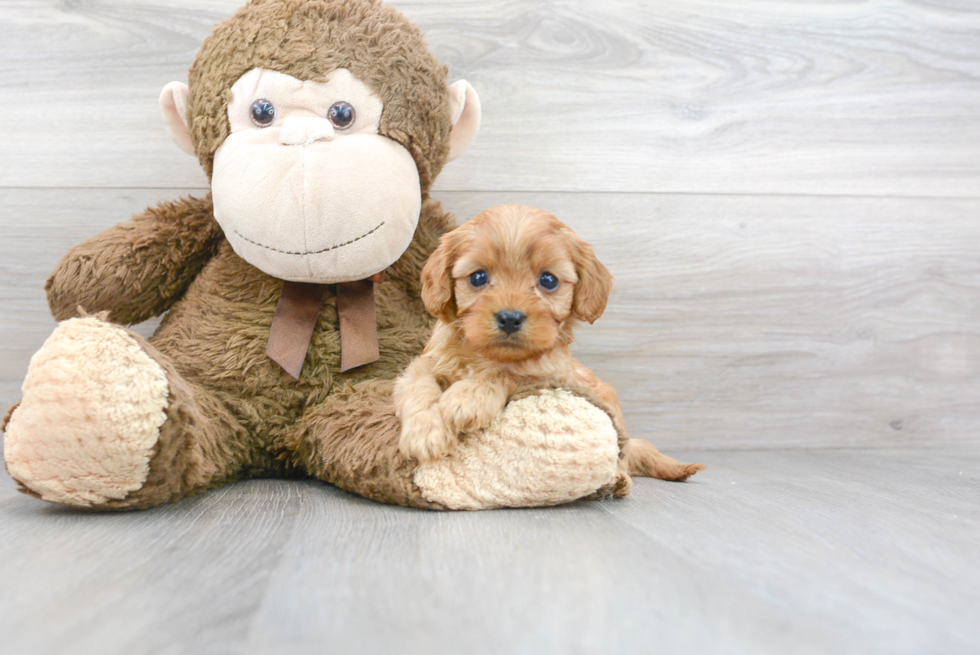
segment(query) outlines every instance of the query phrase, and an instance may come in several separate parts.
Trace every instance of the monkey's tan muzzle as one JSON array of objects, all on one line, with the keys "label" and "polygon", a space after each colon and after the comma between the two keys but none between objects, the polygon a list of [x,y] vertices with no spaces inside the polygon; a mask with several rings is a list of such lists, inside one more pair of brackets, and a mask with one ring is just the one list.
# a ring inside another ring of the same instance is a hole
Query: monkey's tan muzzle
[{"label": "monkey's tan muzzle", "polygon": [[333,139],[335,135],[334,127],[328,119],[315,117],[291,117],[284,120],[280,129],[279,138],[279,144],[290,146],[307,145],[319,141],[328,141]]}]

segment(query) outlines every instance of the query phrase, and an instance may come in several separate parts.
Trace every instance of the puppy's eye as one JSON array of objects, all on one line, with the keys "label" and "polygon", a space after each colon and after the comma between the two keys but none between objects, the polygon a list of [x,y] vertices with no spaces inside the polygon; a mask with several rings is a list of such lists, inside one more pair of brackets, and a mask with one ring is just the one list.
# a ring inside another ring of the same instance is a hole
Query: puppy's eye
[{"label": "puppy's eye", "polygon": [[540,286],[547,291],[553,291],[559,287],[559,279],[552,274],[547,272],[540,274],[539,283]]},{"label": "puppy's eye", "polygon": [[488,283],[488,273],[484,270],[480,270],[471,274],[468,279],[471,287],[476,288],[482,287]]},{"label": "puppy's eye", "polygon": [[273,123],[276,115],[276,110],[273,104],[269,101],[265,99],[258,99],[251,104],[250,112],[252,121],[259,127],[267,127]]},{"label": "puppy's eye", "polygon": [[327,116],[332,125],[337,129],[342,130],[349,128],[353,123],[355,119],[355,111],[353,107],[349,102],[341,101],[334,104],[329,108]]}]

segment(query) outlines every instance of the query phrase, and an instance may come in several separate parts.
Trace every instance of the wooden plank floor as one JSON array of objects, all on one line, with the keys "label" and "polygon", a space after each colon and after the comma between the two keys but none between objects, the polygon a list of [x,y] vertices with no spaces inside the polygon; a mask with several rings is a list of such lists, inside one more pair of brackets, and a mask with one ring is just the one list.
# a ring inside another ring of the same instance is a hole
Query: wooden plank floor
[{"label": "wooden plank floor", "polygon": [[740,451],[697,453],[710,467],[689,484],[639,480],[629,499],[537,510],[437,513],[380,506],[318,483],[259,481],[238,484],[150,512],[115,515],[80,514],[15,494],[8,479],[0,483],[0,645],[6,653],[488,653],[971,653],[980,641],[980,567],[980,472],[977,451],[895,449],[886,451]]},{"label": "wooden plank floor", "polygon": [[[452,514],[383,507],[314,482],[251,481],[148,512],[108,516],[67,511],[17,494],[9,477],[0,473],[0,653],[585,653],[980,653],[980,226],[980,4],[959,0],[838,2],[731,0],[414,0],[394,3],[420,25],[437,55],[481,93],[485,124],[474,146],[439,178],[434,195],[462,219],[501,201],[546,207],[591,241],[618,280],[606,316],[579,331],[578,356],[620,390],[631,432],[710,468],[686,485],[639,479],[629,499],[540,510]],[[197,163],[170,144],[155,102],[162,85],[185,74],[203,37],[241,0],[22,0],[0,3],[0,98],[13,119],[0,133],[0,406],[15,402],[30,358],[53,328],[41,285],[65,249],[151,204],[207,188]]]}]

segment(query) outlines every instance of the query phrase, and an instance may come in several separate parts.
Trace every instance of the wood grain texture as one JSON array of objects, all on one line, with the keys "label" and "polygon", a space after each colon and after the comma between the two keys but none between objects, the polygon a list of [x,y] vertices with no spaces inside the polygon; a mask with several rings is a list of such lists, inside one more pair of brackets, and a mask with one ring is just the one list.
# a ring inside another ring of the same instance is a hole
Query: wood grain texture
[{"label": "wood grain texture", "polygon": [[[952,0],[929,2],[826,2],[694,0],[682,3],[623,0],[602,3],[566,0],[461,0],[394,3],[422,27],[435,53],[450,65],[453,78],[469,78],[483,98],[484,126],[468,155],[448,168],[438,184],[442,190],[613,191],[727,193],[786,193],[977,197],[980,184],[980,8],[976,4]],[[235,10],[240,0],[40,1],[5,4],[0,10],[0,36],[6,47],[0,70],[0,92],[18,127],[0,132],[5,165],[0,171],[0,186],[203,187],[206,183],[196,163],[169,143],[155,102],[160,89],[171,79],[182,79],[209,27]]]},{"label": "wood grain texture", "polygon": [[[618,279],[606,316],[578,332],[577,355],[620,390],[630,431],[708,469],[686,485],[638,479],[628,500],[522,511],[431,513],[381,506],[315,482],[251,481],[147,512],[120,515],[82,514],[18,495],[10,478],[0,473],[0,653],[427,653],[969,653],[979,649],[980,451],[980,42],[980,4],[961,0],[763,1],[418,0],[393,3],[421,26],[436,54],[477,88],[483,101],[484,128],[469,152],[446,169],[434,194],[463,219],[502,201],[548,208],[590,241]],[[15,0],[0,4],[0,97],[12,123],[0,132],[0,411],[16,400],[30,357],[53,330],[42,283],[67,248],[153,203],[207,187],[197,163],[170,144],[155,102],[161,86],[184,73],[212,25],[234,11],[241,0]]]},{"label": "wood grain texture", "polygon": [[[607,313],[594,325],[579,328],[576,350],[580,359],[620,390],[630,431],[662,445],[698,449],[775,447],[886,447],[912,444],[975,443],[980,419],[980,224],[980,201],[964,200],[606,194],[441,193],[445,205],[463,219],[500,202],[522,202],[551,210],[591,242],[617,279]],[[0,293],[6,308],[0,318],[0,405],[15,403],[30,358],[54,327],[42,290],[43,282],[65,249],[153,203],[182,195],[178,190],[0,190],[0,205],[13,215],[29,216],[31,220],[7,225],[0,247]]]},{"label": "wood grain texture", "polygon": [[943,452],[896,449],[885,452],[716,452],[707,457],[708,469],[686,485],[639,479],[629,499],[547,509],[464,513],[436,513],[380,506],[317,483],[258,481],[235,485],[171,506],[141,513],[108,515],[78,513],[13,494],[5,481],[0,484],[0,648],[10,653],[297,653],[320,652],[396,653],[879,653],[967,653],[980,642],[975,616],[980,604],[980,573],[974,557],[980,545],[980,458],[976,450]]}]

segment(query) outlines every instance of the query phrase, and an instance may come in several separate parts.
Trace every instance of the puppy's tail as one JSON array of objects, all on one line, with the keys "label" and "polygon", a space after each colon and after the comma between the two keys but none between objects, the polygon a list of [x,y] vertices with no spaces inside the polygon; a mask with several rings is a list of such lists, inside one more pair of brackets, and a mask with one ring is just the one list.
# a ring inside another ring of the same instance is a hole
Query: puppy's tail
[{"label": "puppy's tail", "polygon": [[674,481],[683,481],[706,467],[699,463],[685,464],[661,453],[649,442],[638,439],[630,439],[624,450],[630,476],[642,476]]}]

